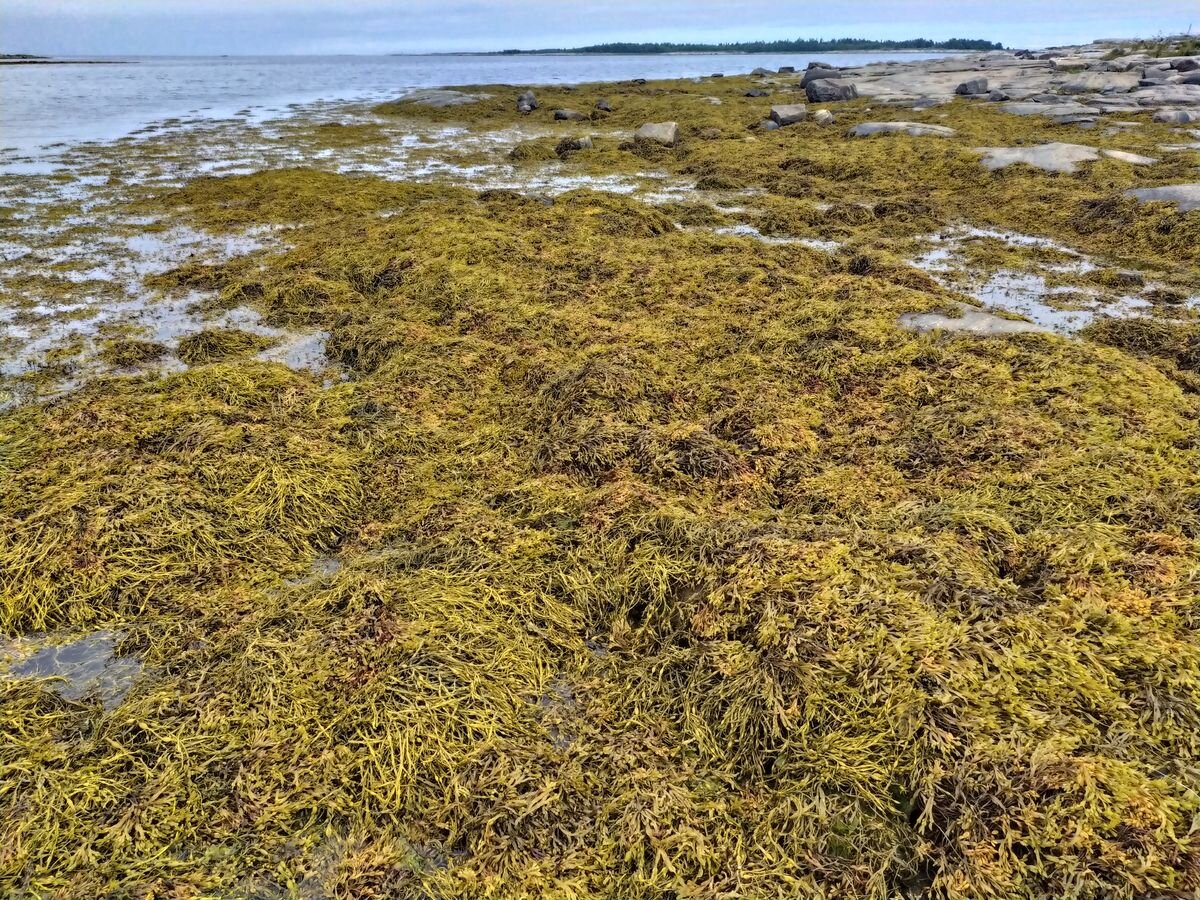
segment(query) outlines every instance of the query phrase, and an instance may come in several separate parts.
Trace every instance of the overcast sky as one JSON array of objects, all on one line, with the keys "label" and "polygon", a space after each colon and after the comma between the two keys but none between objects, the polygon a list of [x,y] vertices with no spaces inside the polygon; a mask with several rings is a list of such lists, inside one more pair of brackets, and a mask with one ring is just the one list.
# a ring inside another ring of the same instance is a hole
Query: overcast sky
[{"label": "overcast sky", "polygon": [[1088,41],[1096,38],[1177,33],[1200,25],[1200,0],[858,0],[813,3],[797,0],[452,0],[113,0],[0,0],[0,51],[52,54],[388,53],[570,46],[613,40],[694,40],[713,41],[797,37],[943,38],[970,37],[998,40],[1012,47]]}]

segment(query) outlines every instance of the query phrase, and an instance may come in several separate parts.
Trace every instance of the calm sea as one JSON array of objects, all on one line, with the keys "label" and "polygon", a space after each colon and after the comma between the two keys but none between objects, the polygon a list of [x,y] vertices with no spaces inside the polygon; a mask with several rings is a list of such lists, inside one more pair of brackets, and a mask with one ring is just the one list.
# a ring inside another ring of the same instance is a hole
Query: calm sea
[{"label": "calm sea", "polygon": [[774,70],[788,64],[802,69],[811,59],[821,59],[842,67],[892,59],[914,60],[948,54],[870,53],[619,56],[615,55],[322,57],[127,58],[110,65],[38,65],[0,66],[0,148],[25,154],[53,144],[115,139],[148,124],[171,118],[224,118],[246,109],[265,116],[286,113],[290,106],[321,101],[359,101],[393,98],[409,89],[460,84],[503,84],[526,85],[702,76],[717,72],[744,73],[761,66]]}]

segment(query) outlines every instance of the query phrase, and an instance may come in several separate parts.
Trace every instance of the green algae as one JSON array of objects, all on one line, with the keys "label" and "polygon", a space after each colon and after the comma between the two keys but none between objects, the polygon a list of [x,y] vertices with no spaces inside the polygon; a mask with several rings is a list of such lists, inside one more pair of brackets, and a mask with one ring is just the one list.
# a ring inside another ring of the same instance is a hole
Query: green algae
[{"label": "green algae", "polygon": [[[146,670],[119,707],[57,697],[33,681],[1,680],[0,886],[36,896],[643,897],[1180,897],[1199,889],[1200,486],[1192,332],[1103,323],[1081,340],[908,333],[896,324],[903,313],[956,309],[956,296],[904,261],[905,240],[960,220],[1013,227],[1176,272],[1193,265],[1197,215],[1106,203],[1129,219],[1036,217],[1044,203],[1077,209],[1145,175],[1098,165],[1066,180],[1024,171],[989,177],[966,148],[992,127],[1026,135],[1055,129],[955,103],[947,112],[965,143],[929,148],[910,138],[864,141],[805,127],[742,138],[760,107],[716,82],[693,88],[727,98],[714,108],[680,86],[606,86],[616,120],[690,115],[735,137],[705,140],[689,125],[683,148],[637,155],[606,141],[561,163],[575,171],[634,172],[648,165],[767,191],[744,200],[763,232],[840,238],[840,253],[704,232],[737,216],[583,190],[543,198],[296,169],[195,181],[138,201],[136,210],[224,234],[267,223],[289,226],[288,243],[237,265],[181,269],[155,279],[155,288],[203,286],[218,305],[255,307],[268,322],[319,326],[348,381],[332,384],[250,359],[216,362],[162,378],[104,378],[50,404],[0,412],[0,624],[11,634],[70,626],[119,630]],[[428,115],[506,124],[512,97]],[[982,266],[1038,263],[982,242]],[[544,107],[588,103],[583,90],[541,93]],[[967,209],[998,189],[1013,207]]]},{"label": "green algae", "polygon": [[273,345],[275,340],[265,336],[233,328],[208,328],[180,339],[177,354],[182,361],[190,365],[199,365],[223,360],[260,351]]}]

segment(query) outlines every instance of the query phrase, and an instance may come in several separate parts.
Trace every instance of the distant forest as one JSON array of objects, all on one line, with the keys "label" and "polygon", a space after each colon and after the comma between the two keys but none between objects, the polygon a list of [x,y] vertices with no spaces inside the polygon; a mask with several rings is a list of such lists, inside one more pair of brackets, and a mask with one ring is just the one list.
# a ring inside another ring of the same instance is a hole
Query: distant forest
[{"label": "distant forest", "polygon": [[1004,49],[1002,44],[985,40],[958,38],[942,41],[915,39],[899,41],[882,41],[854,38],[834,39],[805,39],[741,42],[713,44],[697,43],[644,43],[622,42],[599,44],[575,48],[499,51],[503,55],[573,53],[621,54],[714,53],[784,53],[807,52],[915,50],[983,51]]}]

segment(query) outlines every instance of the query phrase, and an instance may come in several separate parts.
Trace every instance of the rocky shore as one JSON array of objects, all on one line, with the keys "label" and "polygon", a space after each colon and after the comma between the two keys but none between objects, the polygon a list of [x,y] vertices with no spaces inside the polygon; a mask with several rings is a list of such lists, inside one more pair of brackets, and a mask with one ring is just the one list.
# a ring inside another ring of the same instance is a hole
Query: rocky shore
[{"label": "rocky shore", "polygon": [[493,898],[1168,898],[1200,892],[1200,178],[1194,51],[1135,42],[942,59],[585,85],[464,85],[411,93],[384,104],[317,104],[273,120],[164,121],[116,143],[75,146],[0,176],[0,894],[22,897]]}]

